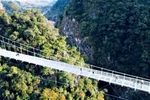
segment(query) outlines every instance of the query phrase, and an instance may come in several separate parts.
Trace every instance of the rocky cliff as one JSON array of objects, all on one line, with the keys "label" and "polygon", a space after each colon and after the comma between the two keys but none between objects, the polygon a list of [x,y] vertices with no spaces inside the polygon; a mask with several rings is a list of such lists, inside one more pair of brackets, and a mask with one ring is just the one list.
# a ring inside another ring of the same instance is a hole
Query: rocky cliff
[{"label": "rocky cliff", "polygon": [[94,52],[93,48],[90,43],[89,38],[88,36],[84,37],[81,36],[80,31],[81,33],[80,26],[80,25],[78,21],[74,18],[70,18],[66,16],[65,16],[62,21],[60,28],[61,32],[61,34],[65,35],[67,38],[68,43],[72,45],[72,46],[76,46],[77,48],[81,53],[84,57],[87,62],[88,60],[91,64],[93,60],[93,56]]}]

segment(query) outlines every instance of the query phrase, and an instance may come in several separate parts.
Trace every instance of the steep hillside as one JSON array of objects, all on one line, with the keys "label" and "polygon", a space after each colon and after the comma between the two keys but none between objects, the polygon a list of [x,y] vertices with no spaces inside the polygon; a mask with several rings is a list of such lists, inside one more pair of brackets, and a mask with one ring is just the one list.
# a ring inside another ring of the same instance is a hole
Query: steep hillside
[{"label": "steep hillside", "polygon": [[[45,67],[34,65],[1,57],[0,62],[0,99],[3,100],[104,100],[104,91],[98,89],[98,83],[96,80],[92,80],[87,78],[70,74]],[[42,50],[47,53],[42,54],[48,58],[60,60],[70,64],[86,66],[83,59],[78,52],[75,47],[70,47],[65,41],[65,37],[59,35],[58,30],[49,24],[48,20],[44,17],[38,11],[34,10],[29,10],[21,13],[14,12],[10,17],[4,11],[0,10],[0,34],[11,39]]]},{"label": "steep hillside", "polygon": [[45,15],[49,20],[58,21],[63,14],[64,11],[67,5],[69,4],[70,0],[57,0],[56,2]]},{"label": "steep hillside", "polygon": [[88,61],[100,66],[128,73],[145,77],[149,77],[150,75],[150,33],[149,35],[150,29],[150,8],[148,5],[149,1],[144,0],[93,0],[95,1],[89,0],[73,0],[69,5],[59,26],[62,34],[66,35],[69,43],[78,47],[78,48],[87,59],[88,57]]},{"label": "steep hillside", "polygon": [[4,7],[4,8],[7,13],[7,14],[11,15],[14,11],[19,11],[23,10],[19,4],[18,2],[5,1],[1,1]]},{"label": "steep hillside", "polygon": [[7,0],[3,0],[1,1],[4,6],[5,9],[8,14],[10,15],[15,11],[23,12],[24,11],[28,9],[37,9],[41,11],[43,15],[48,12],[50,8],[51,10],[52,5],[57,1],[53,0],[43,0],[45,1],[41,0],[39,0],[33,1],[35,0],[29,1],[25,1],[15,0],[13,1],[9,0],[5,1]]}]

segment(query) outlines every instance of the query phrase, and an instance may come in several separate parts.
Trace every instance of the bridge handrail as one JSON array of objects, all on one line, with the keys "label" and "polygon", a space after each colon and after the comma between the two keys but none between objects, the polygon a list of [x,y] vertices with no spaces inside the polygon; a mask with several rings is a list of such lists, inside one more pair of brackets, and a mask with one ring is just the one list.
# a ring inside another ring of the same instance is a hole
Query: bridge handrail
[{"label": "bridge handrail", "polygon": [[[22,43],[20,43],[16,41],[12,40],[1,35],[0,36],[1,38],[5,39],[14,43],[15,46],[16,43],[22,46],[36,50],[44,53],[43,51],[37,48],[31,47],[33,46],[26,45]],[[13,44],[12,43],[12,45],[13,45]]]},{"label": "bridge handrail", "polygon": [[[109,72],[111,72],[115,74],[115,73],[120,75],[127,76],[138,79],[150,81],[150,79],[145,78],[137,76],[124,73],[112,70],[101,67],[100,67],[93,65],[91,65],[95,68],[99,68],[97,69],[103,70]],[[91,66],[90,63],[89,66]]]},{"label": "bridge handrail", "polygon": [[[35,50],[39,51],[41,53],[47,53],[39,49],[26,45],[22,43],[20,43],[16,41],[12,40],[1,35],[0,36],[3,40],[0,40],[0,42],[2,42],[8,45],[16,46],[17,47],[21,49],[29,52],[33,54],[39,55],[40,57],[48,59],[46,57],[41,54],[31,51],[21,47],[22,46]],[[86,64],[90,66],[91,66],[90,71],[94,71],[94,72],[96,71],[92,68],[97,68],[101,70],[99,71],[104,71],[116,74],[128,77],[130,77],[131,80],[133,78],[137,80],[142,80],[148,82],[150,82],[150,79],[144,78],[137,76],[124,73],[112,70],[104,68],[89,64]],[[86,68],[79,66],[78,67],[86,70]],[[5,41],[5,40],[10,41],[13,43],[8,42],[10,43],[6,42]],[[19,47],[15,45],[17,44],[15,43],[19,44]],[[55,55],[51,55],[49,56],[53,56]],[[54,60],[54,61],[56,60],[52,59],[50,60]]]}]

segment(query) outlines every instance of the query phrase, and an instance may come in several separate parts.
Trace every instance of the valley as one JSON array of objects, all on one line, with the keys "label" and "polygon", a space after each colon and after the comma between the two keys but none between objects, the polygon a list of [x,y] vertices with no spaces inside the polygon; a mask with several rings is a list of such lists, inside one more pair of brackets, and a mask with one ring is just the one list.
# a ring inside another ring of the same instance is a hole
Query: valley
[{"label": "valley", "polygon": [[[149,79],[150,77],[150,27],[150,13],[149,0],[99,0],[43,0],[28,1],[26,0],[10,1],[0,0],[0,35],[6,37],[23,44],[28,45],[46,52],[46,53],[41,54],[49,59],[53,59],[78,66],[89,67],[86,63],[88,63],[105,68]],[[8,59],[9,58],[0,57],[0,99],[14,100],[87,100],[150,100],[150,95],[144,92],[103,82],[94,80],[89,78],[67,73],[62,71],[59,71],[45,67],[35,65]]]}]

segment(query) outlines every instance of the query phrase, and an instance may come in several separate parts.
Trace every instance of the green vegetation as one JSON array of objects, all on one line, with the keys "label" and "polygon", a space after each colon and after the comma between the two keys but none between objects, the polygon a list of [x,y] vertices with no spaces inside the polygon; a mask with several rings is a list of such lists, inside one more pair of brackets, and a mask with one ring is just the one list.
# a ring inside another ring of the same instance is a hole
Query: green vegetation
[{"label": "green vegetation", "polygon": [[[96,80],[92,80],[87,78],[70,74],[65,72],[57,71],[53,69],[50,69],[46,67],[39,66],[26,63],[1,57],[0,64],[0,99],[3,100],[5,99],[10,100],[66,100],[104,100],[104,91],[98,89],[98,83]],[[57,29],[50,25],[47,19],[41,15],[38,11],[34,10],[28,10],[22,13],[15,12],[9,17],[4,11],[0,11],[0,31],[2,35],[11,39],[42,50],[44,51],[43,56],[53,59],[57,57],[58,60],[66,62],[71,64],[78,65],[85,65],[83,59],[78,52],[75,47],[71,47],[65,43],[65,37],[59,35]],[[48,56],[52,54],[54,56]],[[55,82],[59,80],[59,83]]]},{"label": "green vegetation", "polygon": [[123,72],[128,73],[135,75],[147,77],[150,75],[149,70],[150,72],[150,13],[149,0],[93,0],[72,0],[67,9],[65,13],[65,16],[69,17],[71,19],[75,18],[79,23],[80,25],[80,33],[81,37],[89,37],[89,40],[94,48],[94,55],[95,62],[94,62],[96,65],[105,67]]},{"label": "green vegetation", "polygon": [[50,20],[57,21],[61,18],[66,7],[70,1],[71,0],[57,0],[55,4],[51,7],[50,11],[47,12],[45,16]]}]

